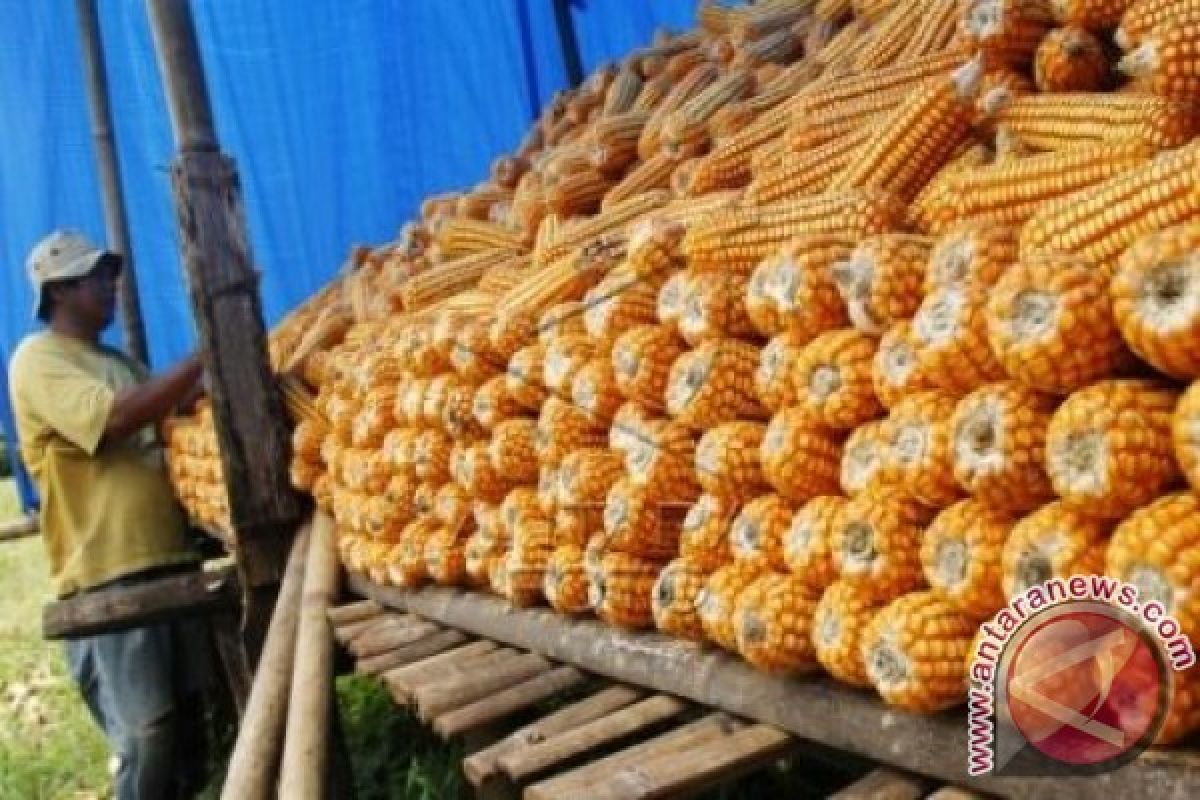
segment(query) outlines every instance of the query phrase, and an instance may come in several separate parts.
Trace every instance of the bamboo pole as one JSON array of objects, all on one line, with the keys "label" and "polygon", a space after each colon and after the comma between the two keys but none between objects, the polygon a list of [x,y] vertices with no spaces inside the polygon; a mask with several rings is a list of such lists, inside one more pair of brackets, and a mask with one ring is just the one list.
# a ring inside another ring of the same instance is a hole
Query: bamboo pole
[{"label": "bamboo pole", "polygon": [[221,796],[222,800],[266,800],[271,797],[287,711],[293,668],[301,592],[305,577],[305,559],[308,555],[311,523],[301,529],[294,540],[277,602],[231,758]]},{"label": "bamboo pole", "polygon": [[334,645],[327,613],[338,591],[339,570],[334,543],[334,532],[331,518],[321,513],[313,524],[299,617],[294,665],[278,796],[290,800],[316,800],[324,796],[329,755],[327,748],[333,702],[333,667]]},{"label": "bamboo pole", "polygon": [[123,268],[118,283],[121,323],[128,353],[143,364],[149,364],[146,340],[123,193],[119,175],[119,160],[115,144],[104,59],[104,53],[97,15],[96,0],[77,0],[77,13],[80,30],[92,133],[102,194],[108,249],[122,256]]}]

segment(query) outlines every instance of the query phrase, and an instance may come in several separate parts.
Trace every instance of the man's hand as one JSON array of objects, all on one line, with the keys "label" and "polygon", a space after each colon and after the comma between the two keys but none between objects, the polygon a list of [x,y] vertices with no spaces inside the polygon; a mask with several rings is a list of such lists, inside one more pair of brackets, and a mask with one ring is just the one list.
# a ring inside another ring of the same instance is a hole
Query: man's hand
[{"label": "man's hand", "polygon": [[125,439],[148,425],[156,424],[173,411],[199,384],[203,371],[198,355],[194,354],[162,374],[154,377],[144,383],[124,389],[118,393],[110,410],[103,437],[106,442]]}]

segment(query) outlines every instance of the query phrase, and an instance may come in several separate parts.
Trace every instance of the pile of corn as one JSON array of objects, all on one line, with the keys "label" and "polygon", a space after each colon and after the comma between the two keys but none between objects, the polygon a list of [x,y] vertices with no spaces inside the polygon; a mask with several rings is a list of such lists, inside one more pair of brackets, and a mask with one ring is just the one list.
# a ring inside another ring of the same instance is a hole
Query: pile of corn
[{"label": "pile of corn", "polygon": [[[468,192],[431,198],[400,240],[339,284],[353,323],[341,343],[304,356],[298,370],[317,393],[316,409],[296,431],[297,483],[335,516],[344,564],[393,586],[464,585],[629,627],[651,627],[726,647],[772,673],[826,672],[908,710],[940,710],[965,700],[967,656],[979,626],[1016,593],[1055,576],[1107,571],[1161,602],[1193,639],[1200,635],[1200,508],[1187,483],[1200,487],[1200,383],[1200,289],[1200,117],[1191,102],[1200,86],[1200,12],[1187,0],[780,0],[733,8],[702,3],[697,30],[660,38],[553,101],[515,154],[496,160],[489,179]],[[1200,674],[1177,675],[1164,743],[1200,726]]]}]

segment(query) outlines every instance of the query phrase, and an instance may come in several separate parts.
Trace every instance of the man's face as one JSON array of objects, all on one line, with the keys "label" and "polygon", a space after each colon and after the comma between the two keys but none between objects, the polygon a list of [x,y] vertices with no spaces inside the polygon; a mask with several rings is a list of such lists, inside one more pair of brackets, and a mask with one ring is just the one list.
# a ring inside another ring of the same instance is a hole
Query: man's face
[{"label": "man's face", "polygon": [[117,281],[121,269],[120,262],[113,259],[104,259],[89,273],[82,277],[65,281],[57,296],[58,313],[67,314],[98,331],[110,325],[115,313]]}]

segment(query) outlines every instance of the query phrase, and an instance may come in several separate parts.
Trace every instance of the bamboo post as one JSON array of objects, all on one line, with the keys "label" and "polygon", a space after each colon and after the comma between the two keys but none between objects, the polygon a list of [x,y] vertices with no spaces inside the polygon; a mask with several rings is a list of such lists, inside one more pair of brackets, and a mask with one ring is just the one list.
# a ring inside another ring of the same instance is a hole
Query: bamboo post
[{"label": "bamboo post", "polygon": [[283,735],[293,670],[301,591],[304,585],[305,565],[312,525],[306,525],[295,538],[278,599],[265,642],[258,669],[249,696],[229,765],[221,796],[222,800],[268,800],[272,795],[276,767]]},{"label": "bamboo post", "polygon": [[290,440],[283,404],[268,361],[257,274],[253,266],[236,165],[219,151],[203,70],[188,0],[146,0],[159,67],[164,81],[173,132],[179,152],[170,167],[183,261],[210,390],[214,420],[236,538],[236,552],[246,606],[244,632],[252,664],[257,660],[294,529],[306,506],[289,482]]},{"label": "bamboo post", "polygon": [[124,264],[118,284],[121,322],[128,353],[143,364],[149,364],[146,340],[122,187],[120,182],[119,161],[115,144],[103,50],[97,15],[96,0],[77,0],[76,5],[81,38],[92,133],[102,194],[108,249],[122,256]]},{"label": "bamboo post", "polygon": [[315,800],[324,796],[326,773],[329,759],[328,740],[333,702],[333,667],[334,645],[327,613],[338,591],[339,570],[334,542],[333,523],[327,515],[318,515],[312,529],[299,616],[295,657],[280,778],[279,797],[295,800]]}]

